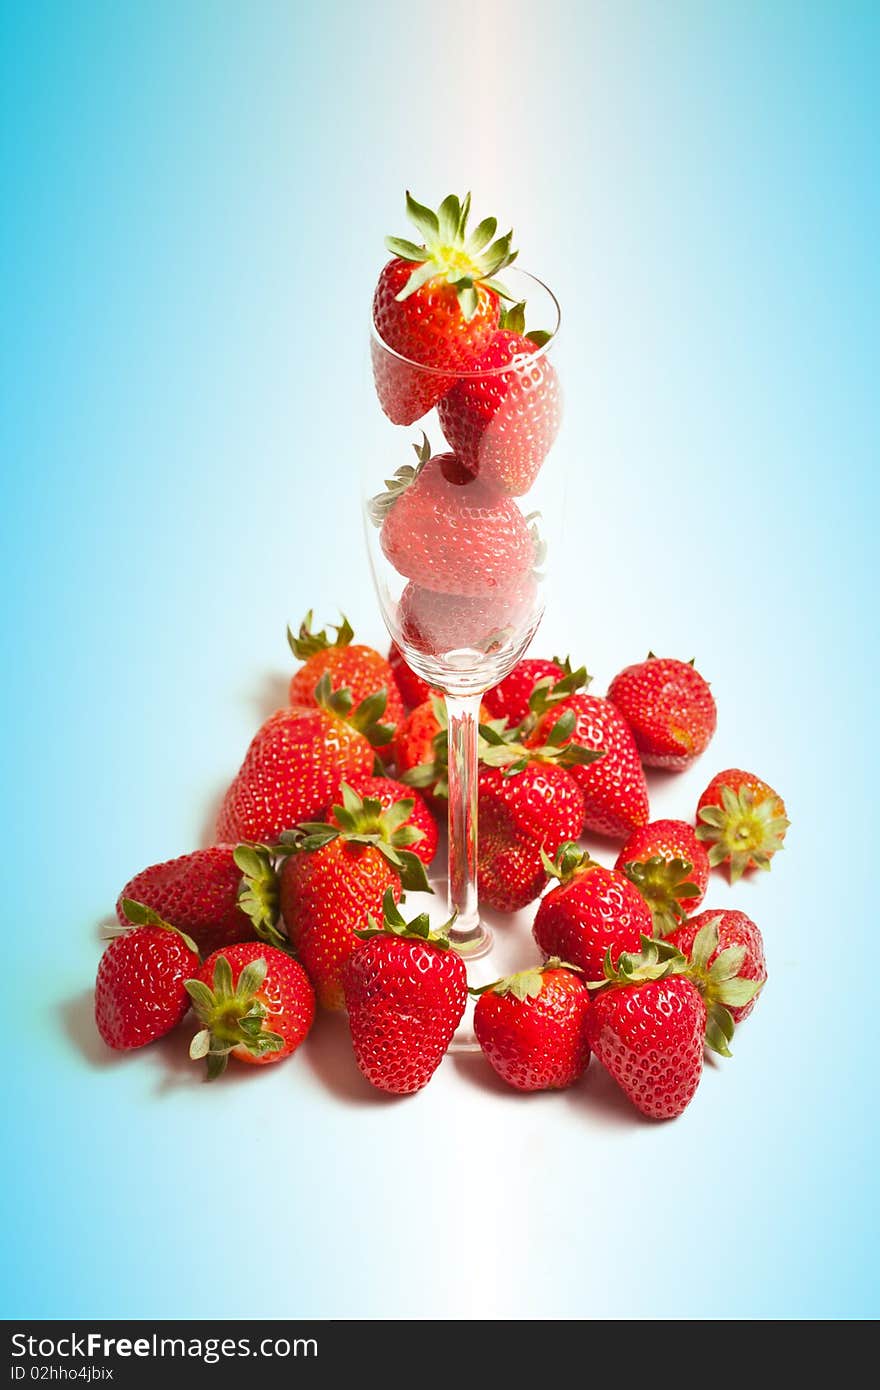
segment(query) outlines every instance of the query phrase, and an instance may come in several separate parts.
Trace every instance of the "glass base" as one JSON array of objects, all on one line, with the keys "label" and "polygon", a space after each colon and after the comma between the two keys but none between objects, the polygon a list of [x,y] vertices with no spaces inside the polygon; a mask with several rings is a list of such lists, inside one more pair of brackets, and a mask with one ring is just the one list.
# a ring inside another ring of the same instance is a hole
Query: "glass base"
[{"label": "glass base", "polygon": [[492,949],[494,939],[491,929],[480,922],[472,932],[460,936],[454,930],[450,932],[450,941],[454,949],[468,962],[476,960],[488,954]]}]

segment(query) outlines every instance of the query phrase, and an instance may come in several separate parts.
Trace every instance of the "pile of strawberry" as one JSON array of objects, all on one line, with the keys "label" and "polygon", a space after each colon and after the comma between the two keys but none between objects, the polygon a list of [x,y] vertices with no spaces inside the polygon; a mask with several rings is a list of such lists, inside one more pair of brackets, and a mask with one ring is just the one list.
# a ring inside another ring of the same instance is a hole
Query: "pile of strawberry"
[{"label": "pile of strawberry", "polygon": [[[109,944],[97,969],[96,1022],[102,1037],[114,1049],[138,1048],[172,1031],[192,1008],[197,1024],[189,1053],[216,1076],[232,1057],[254,1065],[272,1064],[296,1051],[310,1030],[317,1005],[347,1012],[357,1064],[368,1081],[402,1095],[424,1087],[442,1059],[464,1013],[469,991],[463,961],[423,914],[406,923],[399,906],[407,891],[430,891],[425,871],[437,849],[436,813],[445,813],[446,736],[442,704],[393,648],[388,658],[354,641],[350,625],[315,633],[309,615],[290,645],[302,664],[291,680],[289,699],[256,733],[220,808],[215,845],[141,871],[124,886],[116,908],[122,931]],[[488,1061],[511,1086],[526,1091],[570,1085],[595,1054],[642,1113],[664,1119],[681,1113],[700,1082],[704,1044],[727,1055],[734,1025],[748,1015],[767,977],[761,933],[743,912],[700,910],[713,868],[726,865],[732,878],[770,865],[788,826],[781,797],[760,778],[734,768],[713,776],[696,807],[695,822],[650,819],[644,765],[683,770],[707,748],[717,713],[709,687],[693,664],[651,656],[616,675],[605,698],[588,693],[586,671],[558,661],[526,659],[484,697],[479,785],[481,900],[504,913],[540,900],[532,926],[540,960],[477,993],[475,1032]],[[621,843],[614,868],[599,865],[575,843],[584,831]]]}]

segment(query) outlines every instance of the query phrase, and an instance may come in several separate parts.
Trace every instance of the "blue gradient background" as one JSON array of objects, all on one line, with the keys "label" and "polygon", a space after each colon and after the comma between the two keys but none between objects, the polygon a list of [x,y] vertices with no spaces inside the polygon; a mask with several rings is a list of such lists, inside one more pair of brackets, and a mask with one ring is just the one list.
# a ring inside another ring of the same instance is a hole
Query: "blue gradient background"
[{"label": "blue gradient background", "polygon": [[[877,6],[867,4],[391,4],[242,4],[4,4],[2,11],[3,508],[6,1020],[3,1313],[8,1317],[214,1316],[863,1317],[878,1314],[874,985],[857,963],[873,956],[876,654],[874,647],[878,323]],[[655,810],[685,814],[716,767],[749,764],[785,792],[794,824],[788,849],[761,883],[713,887],[710,903],[743,905],[764,927],[773,979],[730,1064],[709,1070],[697,1101],[675,1126],[640,1125],[594,1071],[580,1091],[523,1101],[449,1060],[426,1093],[399,1105],[365,1096],[332,1020],[290,1066],[211,1088],[194,1084],[177,1038],[133,1058],[111,1058],[92,1036],[89,990],[99,952],[96,926],[130,872],[198,844],[254,727],[284,690],[284,622],[343,604],[365,638],[382,639],[362,555],[357,496],[367,300],[386,231],[402,232],[402,188],[430,201],[473,186],[479,208],[515,222],[525,266],[543,274],[563,300],[572,508],[563,590],[537,646],[582,654],[603,683],[648,648],[698,658],[720,701],[720,732],[702,768],[656,786]]]}]

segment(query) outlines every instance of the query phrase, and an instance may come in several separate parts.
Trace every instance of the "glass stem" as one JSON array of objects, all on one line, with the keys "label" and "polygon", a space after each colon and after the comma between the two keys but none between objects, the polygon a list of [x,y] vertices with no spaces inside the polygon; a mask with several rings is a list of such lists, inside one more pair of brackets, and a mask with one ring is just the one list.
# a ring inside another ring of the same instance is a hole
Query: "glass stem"
[{"label": "glass stem", "polygon": [[460,949],[477,944],[483,935],[478,913],[477,859],[478,732],[480,715],[480,695],[459,697],[447,694],[445,699],[448,722],[448,768],[449,808],[448,889],[450,914],[458,913],[450,934],[451,943]]}]

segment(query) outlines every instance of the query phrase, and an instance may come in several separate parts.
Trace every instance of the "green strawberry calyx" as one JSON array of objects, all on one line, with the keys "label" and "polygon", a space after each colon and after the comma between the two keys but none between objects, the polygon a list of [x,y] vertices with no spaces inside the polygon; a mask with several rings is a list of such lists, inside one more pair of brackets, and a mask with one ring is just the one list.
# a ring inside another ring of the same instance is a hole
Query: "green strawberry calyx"
[{"label": "green strawberry calyx", "polygon": [[277,948],[290,950],[290,943],[278,926],[280,914],[278,882],[274,859],[274,849],[263,844],[241,843],[235,847],[233,854],[235,864],[241,870],[242,879],[238,892],[238,906],[249,918],[258,937]]},{"label": "green strawberry calyx", "polygon": [[333,690],[329,672],[325,671],[315,687],[314,696],[317,705],[332,716],[341,719],[366,736],[373,747],[388,745],[394,736],[395,726],[379,722],[387,704],[387,689],[383,686],[364,699],[355,707],[352,693],[348,686]]},{"label": "green strawberry calyx", "polygon": [[576,842],[568,840],[560,845],[554,857],[550,858],[542,847],[540,853],[542,864],[549,877],[556,879],[565,886],[584,873],[601,866],[590,855],[588,851],[583,850]]},{"label": "green strawberry calyx", "polygon": [[780,800],[775,793],[757,798],[752,788],[742,787],[737,791],[723,784],[720,789],[721,805],[708,805],[701,808],[698,814],[697,838],[709,845],[708,854],[710,866],[716,867],[729,860],[731,881],[735,883],[752,863],[762,870],[769,870],[771,857],[783,848],[783,840],[790,823],[785,815],[779,813]]},{"label": "green strawberry calyx", "polygon": [[428,913],[421,913],[409,922],[405,921],[394,898],[392,890],[388,888],[383,897],[383,919],[380,924],[371,914],[368,919],[369,925],[365,928],[356,930],[355,935],[364,942],[379,936],[386,936],[417,941],[444,951],[450,949],[449,932],[455,920],[455,915],[439,927],[432,929]]},{"label": "green strawberry calyx", "polygon": [[526,301],[520,301],[504,307],[500,313],[499,327],[527,339],[539,348],[545,346],[554,335],[546,330],[526,330]]},{"label": "green strawberry calyx", "polygon": [[742,944],[719,951],[713,962],[712,958],[718,950],[720,915],[708,920],[700,929],[694,940],[686,973],[703,995],[707,1010],[706,1044],[714,1051],[727,1058],[731,1055],[729,1045],[733,1037],[735,1026],[730,1009],[744,1006],[753,1000],[763,986],[764,981],[748,979],[740,975],[746,954],[746,947]]},{"label": "green strawberry calyx", "polygon": [[[543,745],[527,747],[520,739],[521,730],[510,731],[495,721],[480,726],[479,754],[481,762],[489,766],[505,769],[505,775],[515,775],[521,772],[531,763],[551,764],[567,768],[589,765],[604,756],[605,749],[591,750],[569,741],[575,727],[575,712],[570,710],[563,713]],[[575,672],[572,677],[581,678],[581,673]]]},{"label": "green strawberry calyx", "polygon": [[430,789],[435,797],[448,798],[448,720],[445,702],[442,697],[431,695],[430,699],[439,729],[432,742],[433,759],[421,763],[401,774],[400,779],[405,785],[419,790]]},{"label": "green strawberry calyx", "polygon": [[623,867],[623,872],[638,890],[653,912],[655,935],[667,937],[687,916],[687,900],[700,897],[700,889],[692,879],[693,864],[682,856],[668,859],[661,855],[654,855],[645,860],[628,861]]},{"label": "green strawberry calyx", "polygon": [[323,822],[305,822],[281,835],[276,853],[286,856],[293,853],[317,851],[336,840],[372,846],[378,850],[398,874],[402,887],[408,891],[431,892],[423,862],[408,848],[424,839],[424,831],[408,823],[415,806],[414,798],[403,798],[386,809],[379,800],[371,797],[361,798],[347,783],[340,786],[341,803],[331,807],[338,824]]},{"label": "green strawberry calyx", "polygon": [[395,298],[401,303],[428,282],[441,279],[454,288],[463,319],[469,323],[479,306],[478,288],[483,286],[508,299],[508,293],[492,277],[515,260],[518,252],[511,250],[513,230],[494,240],[498,225],[495,217],[485,219],[468,235],[467,226],[471,202],[470,192],[462,201],[454,194],[447,195],[436,212],[420,204],[406,191],[407,215],[423,238],[421,246],[409,240],[389,236],[385,240],[386,248],[396,257],[414,263],[414,268],[403,288]]},{"label": "green strawberry calyx", "polygon": [[427,436],[423,430],[421,444],[415,443],[412,446],[417,458],[416,465],[404,464],[397,469],[393,477],[385,479],[386,491],[371,498],[367,505],[368,514],[374,526],[380,527],[394,505],[408,488],[413,485],[432,456],[432,450]]},{"label": "green strawberry calyx", "polygon": [[313,611],[309,610],[299,627],[299,631],[296,636],[288,624],[287,631],[287,639],[294,656],[301,661],[306,661],[312,656],[333,647],[339,648],[351,645],[354,637],[354,630],[345,615],[341,614],[342,621],[339,625],[327,624],[336,634],[332,641],[326,628],[316,632],[312,632]]},{"label": "green strawberry calyx", "polygon": [[196,943],[186,932],[164,919],[153,909],[147,905],[129,898],[123,898],[120,905],[125,916],[132,927],[150,926],[162,928],[175,933],[181,937],[188,949],[198,956],[200,954]]},{"label": "green strawberry calyx", "polygon": [[596,981],[587,981],[587,988],[594,992],[640,984],[686,973],[688,969],[688,960],[672,943],[666,940],[641,936],[641,949],[639,953],[621,952],[616,965],[613,962],[610,946],[603,960],[603,979]]},{"label": "green strawberry calyx", "polygon": [[[556,662],[564,668],[565,674],[556,680],[552,675],[544,677],[535,684],[529,698],[529,713],[520,726],[520,734],[523,738],[532,732],[547,712],[579,690],[587,690],[593,679],[584,665],[572,670],[570,658],[566,657],[564,662]],[[571,729],[574,725],[574,716],[572,711]]]},{"label": "green strawberry calyx", "polygon": [[225,1070],[230,1052],[237,1047],[243,1047],[255,1057],[278,1051],[284,1046],[284,1039],[264,1026],[269,1010],[261,994],[267,973],[267,960],[261,957],[247,964],[241,971],[237,983],[233,984],[232,970],[226,957],[222,955],[216,959],[213,975],[213,988],[200,979],[191,979],[184,982],[195,1013],[202,1026],[190,1044],[190,1057],[194,1060],[206,1059],[208,1080],[213,1080]]},{"label": "green strawberry calyx", "polygon": [[581,969],[554,956],[545,961],[481,987],[470,987],[469,992],[474,998],[491,992],[502,996],[511,995],[521,1003],[539,996],[543,988],[543,975],[563,969],[580,975]]}]

